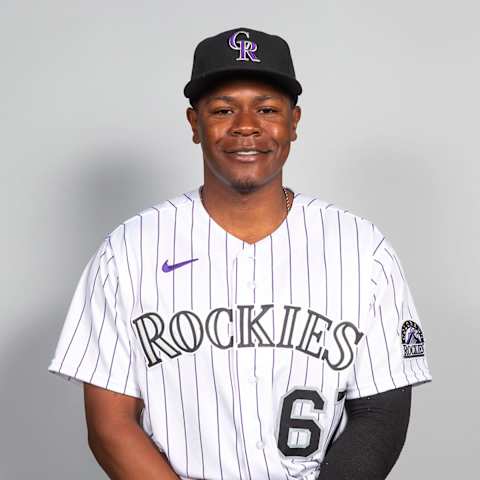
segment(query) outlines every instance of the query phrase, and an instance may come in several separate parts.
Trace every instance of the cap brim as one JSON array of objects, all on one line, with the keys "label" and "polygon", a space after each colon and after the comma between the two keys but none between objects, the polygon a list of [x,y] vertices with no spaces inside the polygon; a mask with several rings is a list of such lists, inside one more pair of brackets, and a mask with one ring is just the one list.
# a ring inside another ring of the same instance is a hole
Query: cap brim
[{"label": "cap brim", "polygon": [[188,82],[184,88],[184,94],[186,98],[193,99],[197,98],[215,82],[224,79],[231,78],[233,79],[243,73],[248,74],[252,74],[258,78],[272,81],[290,94],[295,97],[302,93],[302,87],[298,81],[290,77],[274,71],[262,70],[250,68],[243,66],[236,67],[232,66],[231,67],[210,72],[206,75],[198,77]]}]

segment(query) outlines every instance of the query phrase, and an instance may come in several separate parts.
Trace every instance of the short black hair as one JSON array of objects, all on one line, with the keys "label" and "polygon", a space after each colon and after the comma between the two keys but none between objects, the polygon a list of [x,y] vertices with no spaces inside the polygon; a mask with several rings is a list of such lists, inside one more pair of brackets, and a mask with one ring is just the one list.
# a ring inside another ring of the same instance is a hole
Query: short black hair
[{"label": "short black hair", "polygon": [[269,77],[256,74],[251,74],[244,72],[241,74],[237,73],[233,74],[225,75],[211,82],[208,87],[201,92],[196,96],[188,99],[192,108],[196,109],[201,98],[208,94],[212,90],[219,84],[228,79],[234,79],[243,78],[252,79],[250,78],[264,80],[280,90],[289,98],[290,103],[292,110],[296,105],[298,100],[298,96],[292,94],[276,81]]}]

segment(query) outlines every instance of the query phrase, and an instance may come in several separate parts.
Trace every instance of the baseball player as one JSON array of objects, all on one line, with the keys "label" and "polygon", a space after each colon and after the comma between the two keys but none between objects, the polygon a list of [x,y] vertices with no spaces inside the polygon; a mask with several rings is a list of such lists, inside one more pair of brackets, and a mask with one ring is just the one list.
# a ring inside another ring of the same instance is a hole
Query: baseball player
[{"label": "baseball player", "polygon": [[89,445],[102,468],[114,479],[269,479],[385,479],[401,452],[409,420],[411,386],[430,381],[423,330],[400,260],[390,241],[374,223],[334,204],[283,185],[282,171],[302,113],[296,102],[303,89],[296,78],[288,44],[281,37],[248,28],[236,28],[202,40],[195,49],[191,78],[183,90],[191,105],[186,112],[195,143],[201,145],[204,164],[204,184],[143,210],[118,226],[105,237],[83,271],[72,300],[49,370],[84,386]]}]

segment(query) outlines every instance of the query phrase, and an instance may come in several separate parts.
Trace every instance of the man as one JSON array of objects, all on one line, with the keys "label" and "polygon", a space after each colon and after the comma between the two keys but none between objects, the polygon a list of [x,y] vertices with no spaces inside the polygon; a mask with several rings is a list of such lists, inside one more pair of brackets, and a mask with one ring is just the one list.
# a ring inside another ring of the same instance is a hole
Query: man
[{"label": "man", "polygon": [[302,89],[296,78],[288,45],[281,37],[239,27],[201,41],[195,51],[191,80],[183,91],[192,104],[186,111],[195,143],[201,145],[204,164],[204,185],[145,210],[124,222],[108,234],[82,273],[49,370],[84,384],[89,446],[108,476],[117,479],[370,479],[385,479],[402,450],[408,425],[412,385],[431,381],[421,326],[400,260],[390,243],[374,223],[327,202],[283,186],[282,169],[296,135],[302,109],[296,104]]}]

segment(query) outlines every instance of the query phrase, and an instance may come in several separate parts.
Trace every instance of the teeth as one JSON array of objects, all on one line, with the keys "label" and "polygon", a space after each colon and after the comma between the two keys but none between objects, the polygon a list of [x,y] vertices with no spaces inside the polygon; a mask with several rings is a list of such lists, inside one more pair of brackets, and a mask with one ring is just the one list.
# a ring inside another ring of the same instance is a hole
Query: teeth
[{"label": "teeth", "polygon": [[237,153],[235,154],[244,155],[248,155],[261,153],[258,151],[238,151],[234,153]]}]

